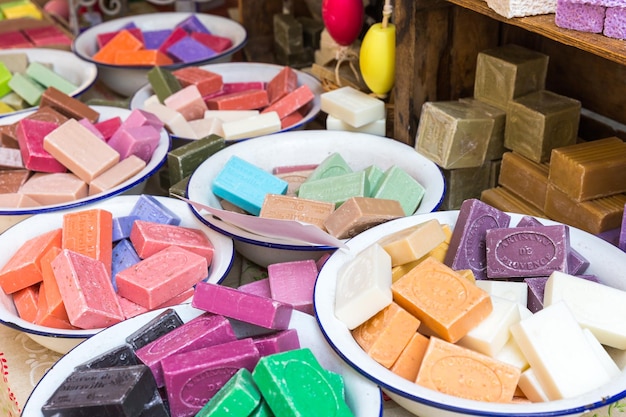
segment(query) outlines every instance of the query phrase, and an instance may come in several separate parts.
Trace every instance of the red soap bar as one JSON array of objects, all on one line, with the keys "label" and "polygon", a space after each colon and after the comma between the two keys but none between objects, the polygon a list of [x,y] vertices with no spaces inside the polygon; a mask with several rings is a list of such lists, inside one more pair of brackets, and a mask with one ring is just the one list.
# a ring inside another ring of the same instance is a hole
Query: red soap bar
[{"label": "red soap bar", "polygon": [[205,101],[208,109],[213,110],[256,110],[266,107],[269,103],[267,92],[266,90],[246,90],[248,91],[243,91],[219,96]]},{"label": "red soap bar", "polygon": [[226,37],[216,35],[202,32],[192,32],[190,36],[197,41],[198,41],[218,53],[222,52],[230,48],[233,44],[232,40]]},{"label": "red soap bar", "polygon": [[35,284],[17,291],[13,294],[12,298],[19,317],[24,320],[34,324],[38,309],[39,288],[39,284]]},{"label": "red soap bar", "polygon": [[271,105],[296,89],[298,81],[296,72],[291,67],[285,66],[280,72],[269,81],[267,86],[268,96]]},{"label": "red soap bar", "polygon": [[217,92],[221,91],[223,84],[223,79],[221,75],[198,67],[186,67],[176,70],[172,73],[179,81],[183,87],[190,85],[195,85],[200,93],[203,97]]},{"label": "red soap bar", "polygon": [[248,82],[228,82],[223,84],[222,92],[226,94],[251,90],[266,90],[266,83],[261,81],[252,81]]},{"label": "red soap bar", "polygon": [[2,33],[0,37],[0,49],[23,48],[28,48],[33,47],[32,42],[20,31],[10,31]]},{"label": "red soap bar", "polygon": [[122,123],[121,117],[117,116],[98,122],[94,124],[95,128],[100,132],[105,141],[108,141],[119,128]]},{"label": "red soap bar", "polygon": [[315,97],[313,93],[307,85],[302,85],[295,90],[287,94],[262,110],[262,114],[273,111],[277,112],[280,119],[282,119],[298,110],[314,100]]},{"label": "red soap bar", "polygon": [[302,121],[304,117],[301,111],[296,111],[281,119],[281,129],[285,129],[295,125]]},{"label": "red soap bar", "polygon": [[45,150],[43,144],[45,136],[60,126],[53,122],[44,121],[29,119],[23,119],[18,122],[16,129],[16,134],[24,163],[24,167],[32,171],[45,172],[66,172],[67,168],[53,157],[50,153]]}]

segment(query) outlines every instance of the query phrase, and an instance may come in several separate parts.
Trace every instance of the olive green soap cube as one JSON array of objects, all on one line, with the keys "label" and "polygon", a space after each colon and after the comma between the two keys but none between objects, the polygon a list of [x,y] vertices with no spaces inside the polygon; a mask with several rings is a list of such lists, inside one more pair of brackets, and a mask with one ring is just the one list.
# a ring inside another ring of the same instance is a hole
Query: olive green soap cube
[{"label": "olive green soap cube", "polygon": [[425,193],[425,188],[415,179],[400,167],[394,165],[385,171],[383,178],[376,192],[373,197],[382,199],[397,200],[403,208],[405,215],[409,216],[415,212]]},{"label": "olive green soap cube", "polygon": [[352,173],[353,171],[342,156],[342,155],[336,152],[326,157],[311,173],[307,179],[307,181],[312,181],[325,178]]},{"label": "olive green soap cube", "polygon": [[45,90],[42,86],[28,76],[20,73],[15,73],[9,82],[9,85],[12,90],[21,97],[29,104],[32,106],[38,105]]},{"label": "olive green soap cube", "polygon": [[415,149],[443,169],[452,169],[478,167],[484,163],[487,150],[495,123],[494,118],[466,102],[453,101],[424,102],[418,128]]},{"label": "olive green soap cube", "polygon": [[518,45],[509,44],[480,52],[477,57],[476,71],[474,87],[474,98],[478,99],[501,109],[506,110],[508,101],[527,94],[545,89],[545,85],[549,60],[549,56]]},{"label": "olive green soap cube", "polygon": [[168,97],[174,93],[182,89],[182,86],[179,80],[171,73],[173,72],[159,66],[156,66],[148,71],[147,76],[148,81],[154,92],[161,103]]},{"label": "olive green soap cube", "polygon": [[186,143],[186,144],[168,152],[167,161],[170,183],[175,184],[192,174],[197,168],[201,164],[210,156],[225,147],[225,141],[223,137],[216,135],[211,135],[204,138]]},{"label": "olive green soap cube", "polygon": [[279,46],[283,51],[289,54],[297,53],[303,51],[304,46],[303,39],[303,26],[293,15],[289,14],[280,13],[273,16],[273,31],[275,44]]},{"label": "olive green soap cube", "polygon": [[487,161],[482,166],[473,168],[465,168],[449,170],[442,170],[445,179],[446,187],[446,192],[441,207],[442,210],[459,210],[464,200],[475,198],[479,199],[483,190],[490,188],[490,181],[491,161]]},{"label": "olive green soap cube", "polygon": [[354,197],[365,197],[369,195],[369,183],[367,179],[367,175],[363,169],[352,173],[320,179],[313,181],[306,181],[299,186],[298,193],[298,197],[313,200],[332,202],[338,207],[349,198]]},{"label": "olive green soap cube", "polygon": [[261,401],[261,395],[255,383],[249,370],[245,368],[240,368],[222,387],[200,410],[195,416],[198,417],[229,417],[233,415],[233,411],[237,409],[237,414],[243,416],[247,416],[256,410]]},{"label": "olive green soap cube", "polygon": [[486,114],[494,119],[494,125],[487,149],[485,159],[485,161],[500,159],[507,150],[504,146],[504,135],[506,119],[506,111],[486,103],[474,98],[461,98],[460,102],[466,102],[478,110],[485,112]]},{"label": "olive green soap cube", "polygon": [[178,182],[169,186],[168,193],[170,197],[182,197],[187,198],[187,188],[191,175],[190,175]]},{"label": "olive green soap cube", "polygon": [[538,91],[508,102],[505,130],[505,147],[522,155],[533,161],[541,163],[549,161],[552,149],[575,144],[577,139],[581,108],[580,101],[545,90]]}]

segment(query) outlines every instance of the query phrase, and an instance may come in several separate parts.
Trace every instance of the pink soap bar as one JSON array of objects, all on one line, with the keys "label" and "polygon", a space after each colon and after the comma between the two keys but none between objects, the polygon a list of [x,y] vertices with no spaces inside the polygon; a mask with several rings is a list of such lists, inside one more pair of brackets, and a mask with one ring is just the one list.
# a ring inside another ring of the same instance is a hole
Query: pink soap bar
[{"label": "pink soap bar", "polygon": [[292,91],[262,110],[262,114],[267,112],[276,111],[280,119],[282,119],[295,112],[309,103],[313,101],[315,97],[313,93],[307,85],[303,85]]},{"label": "pink soap bar", "polygon": [[300,342],[297,330],[295,329],[286,329],[272,334],[254,337],[253,340],[258,350],[261,357],[290,350],[299,349],[300,347]]},{"label": "pink soap bar", "polygon": [[21,119],[16,126],[16,134],[20,147],[24,167],[32,171],[45,172],[66,172],[67,168],[44,149],[44,137],[58,128],[58,124],[53,122],[30,119]]},{"label": "pink soap bar", "polygon": [[555,25],[562,28],[585,32],[596,33],[600,33],[603,31],[605,16],[605,7],[597,5],[587,4],[574,0],[557,0],[555,16]]},{"label": "pink soap bar", "polygon": [[68,202],[87,197],[88,193],[88,186],[85,182],[72,173],[44,173],[38,172],[31,176],[24,184],[19,191],[43,205],[58,204]]},{"label": "pink soap bar", "polygon": [[137,350],[136,355],[144,364],[150,368],[159,387],[164,386],[163,371],[161,364],[162,360],[169,356],[232,341],[237,339],[229,321],[223,316],[208,314],[202,314],[167,333]]},{"label": "pink soap bar", "polygon": [[268,95],[266,90],[248,90],[227,94],[207,100],[206,101],[207,108],[211,110],[256,110],[268,106],[269,102]]},{"label": "pink soap bar", "polygon": [[127,128],[134,127],[138,127],[148,125],[153,127],[157,130],[163,129],[164,124],[159,117],[152,113],[141,109],[133,109],[126,119],[121,123],[121,127]]},{"label": "pink soap bar", "polygon": [[206,259],[208,265],[210,265],[214,254],[214,247],[205,233],[198,229],[184,227],[182,226],[162,224],[154,222],[149,222],[141,220],[136,220],[131,230],[130,239],[138,255],[143,259],[147,258],[160,251],[170,246],[174,245],[190,251],[202,256]]},{"label": "pink soap bar", "polygon": [[190,36],[194,39],[208,47],[218,53],[222,52],[230,48],[233,44],[232,40],[226,37],[200,32],[192,32]]},{"label": "pink soap bar", "polygon": [[285,66],[282,70],[269,81],[267,86],[268,96],[271,105],[296,89],[298,81],[296,72],[290,66]]},{"label": "pink soap bar", "polygon": [[270,287],[269,278],[264,278],[245,284],[239,286],[238,290],[251,294],[253,294],[264,297],[271,298],[271,292]]},{"label": "pink soap bar", "polygon": [[118,272],[115,277],[119,294],[149,309],[153,309],[196,284],[208,276],[208,265],[205,258],[187,250],[175,246],[171,246],[141,261],[137,264]]},{"label": "pink soap bar", "polygon": [[209,109],[196,85],[189,85],[182,88],[166,98],[165,98],[163,102],[165,106],[179,112],[188,121],[204,118],[204,112]]},{"label": "pink soap bar", "polygon": [[104,328],[124,320],[124,316],[120,306],[105,265],[100,261],[64,248],[51,262],[51,266],[67,311],[68,317],[72,325],[85,329]]},{"label": "pink soap bar", "polygon": [[192,300],[192,306],[199,309],[239,320],[263,327],[273,329],[282,330],[288,328],[294,306],[268,298],[242,292],[236,289],[206,282],[199,282],[196,286],[196,291]]},{"label": "pink soap bar", "polygon": [[122,123],[121,117],[117,116],[95,123],[94,125],[98,130],[101,134],[105,141],[108,141],[112,136],[120,127]]},{"label": "pink soap bar", "polygon": [[251,81],[249,82],[227,82],[223,84],[222,90],[224,94],[227,94],[251,90],[266,90],[266,83],[261,81]]},{"label": "pink soap bar", "polygon": [[318,274],[318,270],[314,260],[304,260],[298,261],[286,262],[271,264],[267,267],[271,293],[271,297],[275,300],[292,305],[297,310],[313,315],[313,291]]},{"label": "pink soap bar", "polygon": [[294,126],[301,122],[304,118],[303,114],[302,109],[300,109],[280,119],[281,123],[281,129],[286,129],[292,126]]},{"label": "pink soap bar", "polygon": [[[118,300],[123,311],[126,319],[131,318],[144,313],[150,311],[150,310],[125,298],[118,295]],[[189,301],[193,295],[194,288],[192,287],[168,300],[154,309],[158,309],[170,307],[185,303]]]},{"label": "pink soap bar", "polygon": [[626,40],[626,7],[622,4],[621,6],[609,7],[606,10],[606,15],[605,17],[603,34],[608,37],[619,39]]},{"label": "pink soap bar", "polygon": [[145,162],[149,162],[160,141],[160,131],[149,125],[126,128],[122,127],[116,131],[107,143],[112,148],[118,152],[121,160],[125,159],[132,155],[137,156]]},{"label": "pink soap bar", "polygon": [[251,372],[259,361],[260,355],[253,341],[249,338],[245,338],[183,353],[169,356],[161,360],[169,406],[172,416],[194,416],[222,387],[239,369],[244,368]]},{"label": "pink soap bar", "polygon": [[94,135],[96,136],[100,139],[104,141],[104,137],[100,131],[96,127],[94,123],[93,123],[89,120],[85,118],[78,120],[78,123],[87,129]]}]

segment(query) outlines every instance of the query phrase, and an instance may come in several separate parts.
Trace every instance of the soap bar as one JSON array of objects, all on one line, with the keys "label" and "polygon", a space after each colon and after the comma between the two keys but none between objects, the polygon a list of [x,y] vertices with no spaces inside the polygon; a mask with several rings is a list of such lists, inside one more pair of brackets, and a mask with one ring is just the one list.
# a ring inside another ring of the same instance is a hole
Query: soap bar
[{"label": "soap bar", "polygon": [[404,211],[407,216],[414,214],[426,192],[425,188],[420,183],[404,170],[397,165],[393,165],[386,170],[383,175],[375,190],[370,188],[370,195],[375,198],[395,200],[399,201]]},{"label": "soap bar", "polygon": [[393,200],[380,198],[362,197],[352,197],[347,200],[333,212],[329,214],[323,222],[323,226],[329,234],[340,239],[345,239],[353,237],[362,232],[370,228],[385,222],[404,216],[405,212],[400,204],[397,200]]},{"label": "soap bar", "polygon": [[233,46],[233,42],[230,38],[213,34],[200,32],[192,32],[191,35],[192,38],[200,42],[211,49],[219,53],[223,52],[227,50]]},{"label": "soap bar", "polygon": [[240,139],[244,139],[257,136],[270,134],[280,131],[282,128],[282,124],[281,120],[276,112],[269,112],[239,120],[224,122],[222,125],[223,134],[226,139],[231,141]]},{"label": "soap bar", "polygon": [[217,417],[222,416],[226,417],[232,415],[232,410],[236,410],[244,415],[252,416],[255,410],[260,406],[262,399],[261,395],[253,380],[251,372],[245,368],[240,368],[202,408],[196,415],[198,417]]},{"label": "soap bar", "polygon": [[273,111],[277,112],[280,119],[282,119],[302,108],[314,100],[315,96],[309,87],[305,83],[283,97],[265,107],[260,113],[265,113]]},{"label": "soap bar", "polygon": [[143,220],[166,224],[177,225],[181,224],[181,218],[175,213],[161,202],[154,196],[147,194],[141,194],[138,198],[135,204],[129,213],[129,215],[138,217]]},{"label": "soap bar", "polygon": [[418,332],[415,332],[411,337],[409,341],[394,363],[389,369],[394,373],[410,381],[415,381],[430,339]]},{"label": "soap bar", "polygon": [[285,66],[267,83],[267,88],[269,103],[271,104],[282,98],[297,88],[298,79],[297,74],[291,67]]},{"label": "soap bar", "polygon": [[480,201],[481,201],[503,212],[509,212],[518,213],[540,217],[547,217],[544,212],[512,192],[507,188],[500,186],[499,186],[483,190],[480,194]]},{"label": "soap bar", "polygon": [[89,195],[95,195],[115,187],[135,176],[145,168],[147,162],[135,155],[131,155],[110,168],[94,178],[93,178],[89,184]]},{"label": "soap bar", "polygon": [[301,184],[297,195],[302,198],[330,202],[334,204],[338,207],[351,197],[368,197],[370,194],[370,190],[366,172],[363,170],[351,173],[314,180],[308,180]]},{"label": "soap bar", "polygon": [[550,165],[546,163],[539,163],[531,160],[515,152],[507,152],[502,155],[502,161],[498,178],[498,184],[507,189],[539,210],[543,211],[545,204],[549,171]]},{"label": "soap bar", "polygon": [[443,210],[458,210],[463,202],[468,199],[475,198],[480,198],[482,192],[490,187],[491,171],[491,163],[485,162],[481,167],[441,170],[446,184],[446,192],[443,198],[440,209]]},{"label": "soap bar", "polygon": [[100,114],[88,105],[80,101],[79,99],[72,97],[53,87],[47,87],[43,93],[41,98],[40,107],[44,107],[49,106],[66,117],[78,120],[85,118],[86,119],[93,123],[98,121]]},{"label": "soap bar", "polygon": [[110,349],[78,365],[73,369],[77,370],[98,369],[116,367],[132,366],[141,364],[131,346],[127,344],[124,344]]},{"label": "soap bar", "polygon": [[134,331],[125,338],[125,342],[131,346],[135,351],[175,329],[179,327],[184,323],[175,309],[167,308]]},{"label": "soap bar", "polygon": [[182,86],[179,80],[174,76],[172,72],[165,68],[159,66],[155,66],[148,71],[147,76],[148,81],[161,104],[164,100],[176,92],[182,89]]},{"label": "soap bar", "polygon": [[312,200],[291,196],[272,194],[267,194],[260,211],[259,217],[266,218],[296,221],[302,222],[317,226],[322,230],[324,227],[324,223],[335,209],[335,205],[330,202]]},{"label": "soap bar", "polygon": [[45,88],[30,77],[24,74],[19,73],[15,73],[8,82],[8,85],[12,91],[16,93],[32,106],[40,105],[41,98]]},{"label": "soap bar", "polygon": [[318,164],[310,167],[313,170],[308,177],[307,181],[311,181],[342,175],[349,174],[354,172],[350,166],[340,153],[336,152],[332,152]]},{"label": "soap bar", "polygon": [[195,141],[191,141],[167,153],[167,164],[170,181],[176,183],[191,175],[199,165],[207,159],[211,155],[225,147],[225,142],[224,138],[216,135],[212,135]]},{"label": "soap bar", "polygon": [[206,104],[209,110],[257,110],[267,107],[269,103],[268,94],[266,90],[259,89],[257,90],[248,90],[230,93],[206,100]]},{"label": "soap bar", "polygon": [[330,115],[327,115],[326,120],[326,130],[335,131],[344,131],[365,133],[380,136],[386,136],[386,130],[387,126],[386,122],[386,118],[379,119],[357,128],[350,125],[342,120]]},{"label": "soap bar", "polygon": [[67,172],[67,167],[59,161],[45,149],[44,141],[46,136],[54,131],[60,126],[53,122],[28,119],[22,119],[17,124],[15,132],[19,145],[22,159],[24,163],[24,167],[32,171],[43,172]]},{"label": "soap bar", "polygon": [[60,75],[52,69],[38,62],[31,62],[26,71],[26,75],[27,75],[45,87],[53,86],[54,87],[66,94],[72,94],[78,87],[65,78]]},{"label": "soap bar", "polygon": [[421,223],[417,225],[394,233],[382,238],[377,242],[391,257],[392,267],[408,263],[417,260],[421,258],[436,247],[446,239],[442,226],[437,219],[432,219]]},{"label": "soap bar", "polygon": [[270,334],[253,336],[253,341],[259,352],[260,356],[265,356],[286,351],[300,348],[300,342],[297,329],[292,328],[290,329],[283,330]]},{"label": "soap bar", "polygon": [[188,121],[202,118],[205,112],[208,108],[203,99],[197,86],[193,84],[186,86],[175,92],[163,100],[164,105],[180,113]]},{"label": "soap bar", "polygon": [[109,275],[111,274],[112,250],[112,216],[111,212],[101,209],[87,209],[63,214],[62,233],[62,249],[67,249],[98,260],[103,263]]},{"label": "soap bar", "polygon": [[280,302],[292,305],[295,309],[311,315],[314,315],[313,306],[313,291],[318,274],[318,270],[314,260],[307,260],[273,263],[267,266],[271,298]]},{"label": "soap bar", "polygon": [[106,64],[114,64],[116,54],[120,51],[138,51],[143,48],[143,42],[136,37],[127,29],[123,29],[114,34],[116,35],[92,55],[92,59],[95,61]]},{"label": "soap bar", "polygon": [[177,41],[167,48],[167,55],[171,56],[174,60],[174,62],[180,62],[187,63],[206,60],[217,55],[217,52],[190,36],[185,36],[185,37]]},{"label": "soap bar", "polygon": [[360,127],[364,125],[386,117],[385,105],[383,101],[349,86],[344,86],[328,92],[322,93],[320,96],[321,110],[355,127]]},{"label": "soap bar", "polygon": [[205,96],[221,90],[223,85],[223,79],[221,75],[199,67],[185,67],[173,71],[173,75],[177,78],[183,87],[194,84],[196,86],[201,96]]},{"label": "soap bar", "polygon": [[38,172],[31,176],[23,185],[20,192],[36,201],[41,205],[48,205],[72,202],[88,196],[88,187],[85,182],[72,173],[44,173]]},{"label": "soap bar", "polygon": [[565,0],[557,0],[555,14],[555,25],[561,28],[570,29],[577,31],[595,33],[602,33],[604,28],[606,8],[602,6],[590,4],[581,3],[577,1]]},{"label": "soap bar", "polygon": [[620,3],[620,5],[615,7],[608,7],[606,10],[606,14],[605,16],[603,34],[608,37],[622,40],[626,39],[626,30],[624,27],[624,22],[626,18],[626,13],[624,10],[623,4]]}]

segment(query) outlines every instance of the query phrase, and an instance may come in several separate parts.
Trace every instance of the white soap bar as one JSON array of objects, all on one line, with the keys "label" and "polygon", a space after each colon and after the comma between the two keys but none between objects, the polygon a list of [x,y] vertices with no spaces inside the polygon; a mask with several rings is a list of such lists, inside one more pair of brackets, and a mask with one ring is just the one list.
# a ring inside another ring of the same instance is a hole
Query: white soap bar
[{"label": "white soap bar", "polygon": [[338,272],[335,299],[335,316],[351,330],[359,326],[391,303],[392,299],[391,285],[392,281],[391,270],[391,257],[381,246],[375,243],[359,253]]},{"label": "white soap bar", "polygon": [[511,333],[536,375],[547,397],[551,400],[569,398],[585,393],[602,385],[611,379],[577,321],[565,302],[558,302],[542,309],[529,318],[522,320],[511,327]]},{"label": "white soap bar", "polygon": [[223,122],[217,118],[204,118],[200,119],[192,120],[188,122],[195,134],[195,139],[200,139],[208,136],[214,134],[223,137],[224,135],[222,127]]},{"label": "white soap bar", "polygon": [[519,368],[522,372],[529,367],[528,361],[527,360],[521,351],[519,347],[513,338],[509,337],[508,341],[506,343],[503,348],[494,355],[494,358],[506,363],[508,363]]},{"label": "white soap bar", "polygon": [[590,329],[602,344],[621,349],[626,349],[626,292],[594,281],[584,279],[560,272],[553,272],[547,281],[544,292],[544,306],[553,304],[562,300],[565,301],[582,327]]},{"label": "white soap bar", "polygon": [[524,394],[530,401],[535,402],[546,402],[550,400],[545,393],[538,380],[532,368],[530,368],[522,372],[518,384],[518,386]]},{"label": "white soap bar", "polygon": [[224,122],[228,122],[240,120],[259,115],[259,110],[207,110],[204,114],[204,118],[218,118]]},{"label": "white soap bar", "polygon": [[476,280],[476,285],[491,295],[507,299],[524,306],[527,306],[528,287],[526,283],[522,282],[495,280]]},{"label": "white soap bar", "polygon": [[602,345],[589,329],[582,329],[590,345],[600,360],[608,374],[613,378],[620,374],[620,369]]},{"label": "white soap bar", "polygon": [[320,94],[320,106],[321,110],[335,117],[356,128],[362,127],[367,124],[386,117],[385,104],[382,100],[378,99],[349,86],[345,86],[325,93]]},{"label": "white soap bar", "polygon": [[619,369],[624,370],[626,367],[626,350],[618,349],[607,346],[603,346],[607,353],[618,367]]},{"label": "white soap bar", "polygon": [[264,113],[251,117],[245,119],[222,123],[222,127],[224,134],[224,138],[228,140],[242,139],[277,132],[281,130],[281,122],[277,112],[272,111]]},{"label": "white soap bar", "polygon": [[375,135],[380,136],[386,136],[386,118],[380,119],[357,128],[350,125],[342,120],[331,115],[328,115],[326,121],[326,129],[336,131],[344,131],[366,133]]},{"label": "white soap bar", "polygon": [[554,14],[556,11],[557,0],[535,0],[531,1],[525,0],[487,0],[487,5],[497,13],[507,18],[531,16],[549,14]]},{"label": "white soap bar", "polygon": [[510,300],[496,296],[491,296],[491,299],[493,308],[491,313],[475,327],[459,340],[457,344],[484,354],[488,356],[493,357],[503,348],[510,336],[509,329],[512,325],[520,321],[520,316],[519,309],[516,303]]}]

